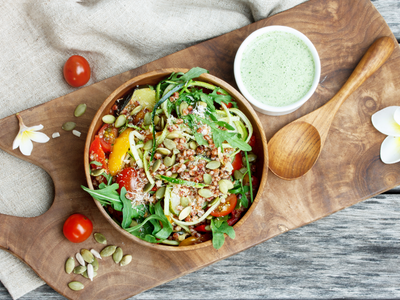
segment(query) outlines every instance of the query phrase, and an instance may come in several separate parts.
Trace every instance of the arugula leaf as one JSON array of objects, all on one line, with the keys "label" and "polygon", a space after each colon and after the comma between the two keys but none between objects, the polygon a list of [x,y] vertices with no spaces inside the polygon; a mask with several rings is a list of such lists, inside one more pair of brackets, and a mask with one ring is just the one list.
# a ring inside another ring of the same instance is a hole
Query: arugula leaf
[{"label": "arugula leaf", "polygon": [[233,101],[231,96],[227,94],[227,92],[220,88],[216,88],[210,95],[211,98],[212,96],[213,101],[221,105],[221,102],[226,103],[224,104],[232,103],[232,106],[236,108],[238,107],[236,102],[234,101]]},{"label": "arugula leaf", "polygon": [[204,139],[203,135],[201,133],[195,132],[193,133],[195,134],[193,134],[196,140],[196,141],[199,145],[203,145],[207,146],[208,145],[208,141]]},{"label": "arugula leaf", "polygon": [[123,219],[121,225],[122,228],[124,229],[128,227],[129,227],[132,222],[132,217],[134,213],[133,210],[131,201],[129,200],[125,197],[126,193],[127,192],[125,187],[122,187],[120,197],[122,204],[123,202],[123,207],[122,211]]},{"label": "arugula leaf", "polygon": [[88,164],[92,165],[91,164],[98,166],[102,166],[103,164],[97,161],[92,161]]},{"label": "arugula leaf", "polygon": [[235,237],[235,232],[233,228],[234,227],[229,226],[226,220],[219,220],[211,219],[211,226],[212,234],[213,236],[212,241],[214,248],[218,250],[220,248],[221,248],[225,241],[225,238],[224,233],[225,233],[232,239],[236,238]]},{"label": "arugula leaf", "polygon": [[221,127],[224,127],[229,130],[235,130],[235,128],[226,122],[222,121],[215,121],[214,124]]},{"label": "arugula leaf", "polygon": [[200,183],[197,183],[192,181],[188,181],[176,178],[169,177],[162,175],[157,175],[156,177],[166,181],[170,183],[177,184],[179,184],[193,187],[198,188],[200,188],[208,186],[208,185]]},{"label": "arugula leaf", "polygon": [[209,96],[203,92],[202,91],[198,91],[200,96],[201,101],[207,103],[207,107],[211,112],[215,112],[216,109],[215,108],[213,99]]},{"label": "arugula leaf", "polygon": [[243,141],[240,137],[239,134],[235,134],[232,136],[226,137],[226,140],[231,146],[239,148],[240,150],[245,152],[253,150],[252,149],[252,147],[248,144]]},{"label": "arugula leaf", "polygon": [[195,67],[191,69],[186,73],[177,79],[181,82],[185,82],[198,77],[202,74],[205,73],[209,73],[208,70],[199,67]]},{"label": "arugula leaf", "polygon": [[119,187],[118,183],[114,183],[114,184],[107,186],[104,184],[99,185],[100,189],[94,190],[92,190],[82,185],[81,186],[82,189],[90,194],[94,199],[98,201],[103,205],[111,205],[113,209],[117,210],[118,211],[122,211],[123,205],[120,199],[120,197],[117,191]]},{"label": "arugula leaf", "polygon": [[[156,240],[157,239],[162,240],[167,239],[172,232],[173,231],[173,227],[164,214],[164,212],[161,206],[161,202],[159,200],[154,206],[154,210],[153,214],[148,217],[141,223],[133,227],[125,228],[125,230],[138,237],[147,241],[154,243],[161,242]],[[145,226],[148,221],[154,226],[151,226],[151,231],[147,224],[147,228],[143,226]],[[146,228],[145,233],[141,233],[137,231],[143,230],[143,228]],[[160,221],[162,225],[162,229],[160,223]]]}]

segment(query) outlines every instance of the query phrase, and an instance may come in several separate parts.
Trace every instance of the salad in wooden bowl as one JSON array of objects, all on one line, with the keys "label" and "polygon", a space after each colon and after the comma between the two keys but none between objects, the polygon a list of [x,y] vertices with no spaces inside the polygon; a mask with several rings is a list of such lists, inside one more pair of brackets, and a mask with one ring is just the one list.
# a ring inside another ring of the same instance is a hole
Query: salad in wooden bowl
[{"label": "salad in wooden bowl", "polygon": [[107,98],[94,117],[87,136],[84,159],[86,176],[89,188],[82,186],[95,200],[97,206],[116,229],[133,240],[147,246],[172,251],[192,250],[212,245],[218,250],[223,244],[226,237],[235,238],[235,231],[249,217],[259,201],[267,178],[267,146],[264,132],[255,112],[243,97],[227,83],[211,75],[205,69],[164,69],[151,72],[135,77],[118,88]]}]

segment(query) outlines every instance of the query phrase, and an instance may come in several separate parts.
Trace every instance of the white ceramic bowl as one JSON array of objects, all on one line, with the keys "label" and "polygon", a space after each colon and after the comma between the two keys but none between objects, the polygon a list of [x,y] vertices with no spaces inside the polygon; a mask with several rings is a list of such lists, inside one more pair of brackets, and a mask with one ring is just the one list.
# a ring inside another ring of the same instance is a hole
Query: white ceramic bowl
[{"label": "white ceramic bowl", "polygon": [[[292,28],[284,26],[268,26],[256,30],[245,39],[239,48],[236,54],[234,64],[234,74],[236,82],[240,91],[254,107],[258,111],[265,114],[278,116],[290,113],[296,110],[304,104],[314,93],[319,83],[321,70],[320,58],[316,49],[310,40],[302,33]],[[248,90],[243,82],[241,74],[241,64],[244,52],[249,45],[251,43],[258,37],[266,33],[275,32],[278,31],[291,33],[302,40],[309,49],[313,57],[315,69],[314,70],[314,78],[311,87],[306,94],[295,102],[285,106],[273,106],[262,103],[253,96]]]}]

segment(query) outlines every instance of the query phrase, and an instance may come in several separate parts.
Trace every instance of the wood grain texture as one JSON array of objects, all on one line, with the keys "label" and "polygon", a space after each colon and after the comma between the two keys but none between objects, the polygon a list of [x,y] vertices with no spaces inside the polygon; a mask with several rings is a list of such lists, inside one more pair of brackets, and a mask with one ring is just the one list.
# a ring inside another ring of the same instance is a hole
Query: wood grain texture
[{"label": "wood grain texture", "polygon": [[[337,178],[335,182],[335,188],[340,188],[341,194],[347,199],[342,199],[339,197],[340,201],[333,196],[334,190],[333,192],[333,187],[329,186],[328,184],[324,184],[320,187],[315,185],[313,188],[318,189],[323,192],[322,204],[313,202],[312,199],[308,199],[308,204],[312,204],[311,207],[317,207],[317,209],[307,211],[305,207],[293,205],[294,204],[299,204],[294,201],[298,199],[291,199],[291,201],[284,201],[285,205],[288,204],[290,205],[288,207],[287,205],[281,215],[274,219],[282,219],[285,215],[289,216],[284,220],[289,220],[294,214],[296,221],[305,222],[300,215],[302,213],[306,213],[306,218],[313,220],[323,216],[318,216],[318,207],[324,209],[328,206],[328,212],[332,212],[343,207],[350,206],[348,205],[355,204],[351,201],[351,197],[353,199],[361,196],[361,195],[365,196],[372,193],[376,192],[374,190],[379,183],[372,184],[370,189],[368,185],[364,186],[361,192],[358,191],[355,193],[350,190],[349,191],[345,185],[343,188],[343,179]],[[346,75],[348,76],[351,70],[351,66],[355,66],[357,58],[361,57],[361,53],[358,53],[351,57],[347,57],[339,55],[338,57],[333,57],[329,60],[325,61],[325,67],[330,71],[325,73],[333,76],[327,81],[327,85],[323,88],[327,88],[327,90],[319,91],[319,95],[323,94],[322,92],[327,94],[334,93],[334,89],[340,86],[345,81]],[[280,290],[281,293],[279,294],[279,288],[277,289],[275,294],[273,292],[274,283],[283,282],[283,286],[287,286],[288,282],[288,278],[296,269],[291,269],[286,273],[284,272],[285,268],[281,266],[281,272],[282,276],[275,281],[267,281],[272,278],[272,274],[265,273],[265,270],[261,270],[261,269],[257,272],[253,274],[253,279],[259,276],[260,280],[258,282],[253,280],[246,285],[246,288],[254,286],[253,284],[259,284],[270,283],[272,287],[268,296],[274,295],[281,295],[277,297],[282,297],[282,290]],[[352,11],[350,5],[354,5],[358,7],[357,8],[358,13],[364,13],[365,15],[364,21],[371,20],[375,22],[379,21],[379,18],[370,18],[375,14],[374,10],[371,11],[371,7],[367,6],[370,5],[364,1],[353,1],[353,3],[345,3],[343,0],[343,9],[340,14],[336,14],[332,13],[333,20],[332,18],[327,21],[336,21],[339,23],[344,19],[339,17],[343,14],[348,14],[353,17],[355,13],[352,15]],[[274,22],[295,27],[295,26],[289,24],[297,25],[296,18],[290,11],[288,15],[282,14],[267,20],[270,23],[274,23]],[[190,290],[194,293],[202,293],[200,298],[205,298],[210,296],[210,294],[205,295],[201,292],[205,290],[199,291],[199,288],[193,290],[193,285],[191,281],[188,282],[186,286],[181,282],[179,282],[180,278],[177,282],[180,290],[179,292],[183,293],[188,290]],[[380,34],[387,34],[388,30],[383,26],[367,26],[362,29],[370,33],[375,33],[374,37]],[[198,286],[208,285],[206,286],[211,287],[215,287],[214,291],[219,287],[220,283],[217,278],[211,278],[210,276],[206,276],[209,278],[204,278]],[[388,169],[392,176],[386,177],[387,182],[383,190],[389,188],[396,183],[398,179],[397,174],[395,169]],[[204,53],[199,50],[206,50],[206,46],[205,48],[203,43],[197,48],[193,47],[186,50],[192,53],[196,59],[196,54],[198,60],[194,59],[193,64],[202,59],[200,53]],[[362,36],[361,40],[355,39],[354,40],[354,36],[349,36],[348,38],[353,40],[353,42],[359,45],[357,46],[362,46],[367,47],[367,44],[371,41],[367,38],[371,37],[366,34],[361,34]],[[367,168],[364,172],[365,174],[369,175],[368,179],[371,177],[376,176],[380,177],[387,174],[386,172],[376,172],[379,168],[376,166],[371,168]],[[309,10],[303,12],[297,17],[302,17],[310,21],[309,26],[313,26],[311,22],[315,22],[311,15],[310,9],[306,8]],[[101,88],[110,88],[113,84],[107,80],[103,82],[103,87],[97,86],[93,86],[96,90],[105,93],[106,91]],[[336,126],[335,130],[337,130],[339,135],[341,132],[345,133],[351,132],[352,126],[346,126],[339,131],[340,127],[341,126]],[[327,7],[331,7],[335,8],[335,2],[337,7],[337,3],[341,1],[318,1],[320,3],[324,3]],[[177,293],[175,288],[175,291],[171,291],[171,294],[167,294],[172,298],[186,298],[186,294],[182,295]],[[313,8],[313,14],[320,12],[322,13],[326,11],[322,9],[325,8],[321,5],[322,6],[317,6]],[[178,62],[179,60],[177,57],[179,54],[169,57],[167,57],[168,63]],[[343,63],[344,62],[346,66],[344,69],[340,68],[336,69],[337,65],[334,64],[340,63],[335,61],[335,58],[339,60]],[[74,208],[78,208],[87,209],[90,205],[83,201],[81,203]],[[253,258],[256,258],[261,261],[265,257],[258,256],[256,252],[251,252],[258,247],[249,250],[253,256]],[[265,290],[261,290],[259,294],[253,293],[254,297],[262,298],[266,296],[265,294]],[[214,267],[218,267],[218,265],[214,265],[210,267],[213,274],[221,276],[221,273],[218,274],[218,269],[214,269]],[[326,199],[329,199],[329,192],[331,197],[334,201],[332,207]],[[373,91],[379,87],[372,84],[368,91]],[[288,258],[288,254],[284,251],[280,256],[284,258]],[[382,90],[378,89],[378,92],[375,93],[375,95],[381,96]],[[230,66],[228,61],[220,66],[223,67]],[[60,213],[62,212],[57,212],[57,215],[67,215],[69,212]],[[323,38],[320,43],[325,43],[329,40],[325,36],[325,41]],[[310,283],[310,285],[318,286],[313,279]],[[274,126],[279,127],[279,125],[275,125],[271,122],[266,122],[266,123],[272,123],[267,125],[266,126],[272,125],[270,126]],[[221,263],[232,263],[234,257],[232,260],[220,262]],[[390,78],[392,80],[397,80],[398,76],[397,75]],[[3,218],[7,221],[14,225],[15,223],[11,222],[9,218]],[[346,276],[343,278],[338,278],[338,285],[341,280],[345,280]],[[117,292],[112,295],[116,298],[120,296]],[[220,47],[214,46],[211,48],[216,50],[220,49]],[[304,243],[301,236],[298,240],[300,243]],[[334,32],[333,34],[338,31],[333,29],[330,31],[328,30],[331,35],[333,30]],[[214,75],[221,76],[213,72],[213,68],[209,68]],[[317,222],[306,227],[311,227],[315,224],[319,224],[321,222]],[[271,258],[274,260],[279,260],[279,256]],[[89,212],[93,214],[93,216],[97,214],[93,211],[90,211],[89,207]],[[351,48],[351,44],[349,41],[346,46]],[[118,79],[122,81],[125,75],[121,75],[122,76]],[[52,166],[47,166],[46,170],[52,169]],[[371,112],[371,108],[364,113],[366,114]],[[332,168],[330,171],[334,173],[336,168]],[[276,238],[270,242],[266,243],[268,244],[276,241]],[[245,292],[243,297],[247,297],[249,295]],[[146,296],[145,292],[144,294],[138,295],[141,297]],[[153,67],[160,63],[158,60],[158,63],[154,61],[155,65]],[[225,291],[230,288],[229,285],[225,285],[225,287],[228,286]],[[168,298],[164,292],[163,298]],[[284,224],[279,228],[285,229]],[[294,247],[295,250],[300,250],[301,247],[299,248]],[[290,226],[297,226],[293,222]],[[58,226],[58,223],[54,223],[53,226]],[[213,294],[215,295],[211,295],[211,298],[213,298],[217,295]],[[124,279],[122,278],[118,278],[118,274],[115,274],[118,279]],[[339,27],[335,29],[340,29],[344,30],[343,28]],[[376,135],[372,137],[375,139],[378,137]],[[304,251],[309,251],[310,247],[309,247]],[[341,123],[342,124],[346,125],[346,121]],[[285,249],[284,247],[280,247],[280,250]],[[43,262],[47,259],[44,257],[42,261]],[[128,73],[126,79],[130,78]],[[274,217],[273,212],[272,210],[271,216]],[[343,115],[343,119],[340,121],[346,120]],[[13,242],[13,239],[10,239],[10,243]],[[325,53],[327,58],[329,53]],[[361,147],[361,150],[365,150],[365,148]],[[379,161],[375,161],[375,164],[379,163]],[[359,167],[363,165],[361,161]],[[243,290],[243,285],[237,288],[242,288]],[[390,294],[386,294],[386,296],[390,297]],[[337,46],[336,51],[340,50]],[[214,62],[211,58],[210,63]],[[290,232],[285,235],[293,234]],[[304,268],[306,271],[311,269]],[[246,29],[251,31],[250,27]],[[367,119],[365,115],[363,120]],[[322,285],[322,289],[320,287],[320,291],[324,288]],[[222,78],[227,79],[226,77],[222,76]],[[360,119],[364,116],[361,114]],[[316,1],[312,1],[310,2],[316,3]],[[300,25],[296,28],[300,29]],[[271,131],[269,132],[275,132],[269,128]],[[359,180],[363,180],[362,176]],[[223,254],[222,256],[217,258],[223,258]],[[235,272],[235,268],[231,271]],[[56,278],[59,274],[55,274]],[[322,294],[325,296],[330,294]],[[349,144],[354,147],[357,145],[353,145]],[[173,267],[180,267],[178,266],[170,266]],[[322,284],[326,281],[321,281]],[[322,253],[325,249],[321,250]],[[78,97],[80,95],[74,95]],[[373,108],[377,110],[377,107]],[[362,131],[361,129],[361,133],[365,133]],[[377,149],[371,149],[375,151]],[[338,158],[341,158],[340,154]],[[324,175],[323,171],[321,175]],[[295,188],[298,188],[297,184]],[[327,191],[323,191],[324,188]],[[284,197],[280,198],[284,200]],[[276,202],[271,204],[277,204]],[[103,221],[95,219],[97,221]],[[294,246],[291,243],[290,246]],[[25,260],[28,257],[24,257]],[[292,283],[289,279],[289,283]],[[391,292],[397,292],[395,290]],[[225,297],[225,294],[221,296]],[[149,298],[153,298],[150,295]],[[381,104],[384,105],[383,101]],[[328,27],[324,29],[329,29]],[[372,98],[370,94],[369,97]],[[361,107],[364,109],[366,107]],[[35,118],[35,123],[37,120]],[[341,125],[339,123],[336,125]],[[347,139],[350,141],[352,139]],[[344,153],[342,156],[346,155]],[[278,239],[282,237],[277,237]],[[62,244],[58,246],[63,246]],[[12,248],[8,250],[13,250]],[[257,266],[252,265],[257,268]],[[212,279],[217,279],[213,281]],[[205,284],[200,284],[202,282]],[[59,178],[62,179],[62,176]],[[56,210],[54,209],[53,213]],[[243,275],[246,277],[246,274]],[[299,23],[301,21],[297,21]],[[215,41],[215,39],[211,41]],[[265,237],[263,236],[261,239]],[[303,268],[299,268],[299,269],[303,269]],[[327,12],[331,13],[330,11]],[[284,275],[287,274],[288,276]],[[257,24],[260,25],[260,23]],[[218,72],[218,70],[215,71]],[[336,146],[339,147],[339,145]],[[338,151],[338,149],[335,150]],[[365,262],[362,263],[365,264]],[[270,275],[270,277],[267,276]],[[243,277],[240,278],[243,279]],[[224,291],[224,289],[221,290]],[[234,33],[237,34],[239,33]],[[56,173],[58,172],[53,172]],[[57,194],[57,189],[56,192]],[[274,196],[276,195],[271,195]],[[255,229],[257,228],[252,228]],[[336,274],[338,273],[333,273]],[[173,278],[168,278],[171,279]],[[235,294],[230,294],[233,295]]]}]

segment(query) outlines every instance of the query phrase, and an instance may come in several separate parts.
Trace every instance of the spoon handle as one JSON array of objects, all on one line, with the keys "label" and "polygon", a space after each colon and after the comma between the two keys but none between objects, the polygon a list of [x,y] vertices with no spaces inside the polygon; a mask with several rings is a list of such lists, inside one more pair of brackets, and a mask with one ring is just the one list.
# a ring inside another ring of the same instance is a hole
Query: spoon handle
[{"label": "spoon handle", "polygon": [[328,103],[331,104],[335,104],[331,108],[333,111],[333,116],[339,108],[346,99],[367,79],[384,64],[394,50],[395,44],[392,38],[388,37],[381,37],[374,42],[370,47],[362,58],[349,78],[343,86],[339,91]]}]

